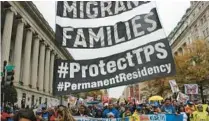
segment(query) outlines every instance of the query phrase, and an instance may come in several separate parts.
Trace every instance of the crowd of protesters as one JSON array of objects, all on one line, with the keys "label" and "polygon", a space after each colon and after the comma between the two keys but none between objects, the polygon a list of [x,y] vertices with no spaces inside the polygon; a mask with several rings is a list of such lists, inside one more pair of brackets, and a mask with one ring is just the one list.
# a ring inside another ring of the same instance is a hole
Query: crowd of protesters
[{"label": "crowd of protesters", "polygon": [[135,101],[129,103],[125,101],[126,102],[118,103],[120,102],[112,103],[105,103],[104,102],[103,107],[98,107],[97,104],[89,105],[79,104],[75,106],[68,106],[68,107],[61,105],[51,108],[53,107],[42,106],[40,110],[35,109],[31,109],[27,108],[23,109],[13,108],[2,108],[1,111],[1,121],[75,121],[74,117],[77,116],[83,117],[106,118],[122,118],[131,117],[130,119],[133,121],[140,121],[139,117],[140,115],[157,114],[168,114],[183,115],[183,121],[209,121],[209,106],[208,102],[205,104],[196,103],[189,101],[185,104],[179,102],[175,100],[171,101],[170,99],[165,99],[164,102],[155,101],[155,102],[146,103],[140,104],[136,104]]}]

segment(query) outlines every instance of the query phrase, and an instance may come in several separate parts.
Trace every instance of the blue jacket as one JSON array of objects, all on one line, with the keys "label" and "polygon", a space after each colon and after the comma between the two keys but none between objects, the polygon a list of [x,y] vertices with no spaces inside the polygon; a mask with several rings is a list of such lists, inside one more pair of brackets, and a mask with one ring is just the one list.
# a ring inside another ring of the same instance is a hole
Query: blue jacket
[{"label": "blue jacket", "polygon": [[164,112],[168,114],[172,114],[176,113],[175,109],[173,105],[165,105],[161,107],[162,112]]},{"label": "blue jacket", "polygon": [[104,117],[102,118],[107,118],[107,114],[111,112],[114,114],[115,118],[119,118],[119,114],[120,115],[118,110],[114,108],[113,109],[109,110],[111,109],[105,109],[102,116]]}]

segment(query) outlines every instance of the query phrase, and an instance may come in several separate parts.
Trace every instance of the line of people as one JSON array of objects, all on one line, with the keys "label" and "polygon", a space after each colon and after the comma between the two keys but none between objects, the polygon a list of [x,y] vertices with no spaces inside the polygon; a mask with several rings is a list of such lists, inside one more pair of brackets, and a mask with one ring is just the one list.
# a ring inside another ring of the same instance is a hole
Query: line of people
[{"label": "line of people", "polygon": [[121,118],[130,117],[134,118],[134,120],[138,121],[139,116],[145,114],[170,114],[183,115],[183,121],[209,121],[209,109],[208,104],[196,104],[196,105],[191,102],[187,101],[189,102],[186,104],[181,103],[175,100],[171,101],[172,100],[168,98],[161,104],[155,102],[151,104],[143,104],[137,105],[134,103],[120,103],[122,104],[117,103],[111,104],[113,103],[105,104],[103,105],[105,106],[101,109],[95,107],[97,106],[89,106],[87,107],[81,104],[78,108],[74,107],[71,108],[72,114],[75,116],[82,116],[100,118]]},{"label": "line of people", "polygon": [[207,104],[198,104],[196,105],[191,102],[189,102],[185,105],[175,100],[171,101],[170,99],[165,99],[164,103],[160,103],[154,102],[150,104],[147,103],[143,104],[138,104],[138,106],[135,102],[131,103],[126,102],[124,103],[105,103],[102,108],[95,105],[88,106],[81,104],[71,107],[67,107],[60,105],[56,107],[52,108],[52,107],[48,108],[44,106],[40,109],[39,110],[21,109],[18,111],[14,111],[12,114],[11,110],[6,110],[6,108],[1,111],[1,121],[75,121],[74,116],[86,117],[103,118],[124,118],[124,119],[128,117],[132,121],[140,121],[140,120],[139,116],[145,114],[174,114],[178,115],[182,114],[184,119],[183,121],[209,121],[209,108]]}]

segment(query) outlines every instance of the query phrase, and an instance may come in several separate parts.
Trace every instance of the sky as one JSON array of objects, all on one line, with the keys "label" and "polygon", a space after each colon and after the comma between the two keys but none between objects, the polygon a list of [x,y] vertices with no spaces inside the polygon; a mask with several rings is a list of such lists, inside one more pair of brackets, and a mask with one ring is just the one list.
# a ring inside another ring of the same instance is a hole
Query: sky
[{"label": "sky", "polygon": [[[162,1],[160,0],[156,2],[158,12],[161,23],[164,29],[166,35],[168,36],[169,34],[174,28],[180,20],[185,13],[188,7],[189,9],[190,5],[190,1],[170,1],[172,0],[166,1]],[[33,3],[37,6],[38,10],[42,13],[44,17],[51,27],[55,30],[55,1],[33,1]],[[107,53],[107,49],[100,49],[106,54],[102,55],[101,52],[96,52],[92,50],[86,51],[79,51],[71,49],[68,49],[71,54],[74,58],[75,59],[89,59],[99,57],[104,57],[104,55],[108,55],[114,54],[115,53],[111,53],[111,49],[114,50],[112,49],[114,48],[109,48]],[[112,97],[118,98],[122,94],[124,87],[125,86],[123,86],[119,87],[111,88],[107,91],[109,91],[109,96]],[[121,52],[125,50],[121,49]]]}]

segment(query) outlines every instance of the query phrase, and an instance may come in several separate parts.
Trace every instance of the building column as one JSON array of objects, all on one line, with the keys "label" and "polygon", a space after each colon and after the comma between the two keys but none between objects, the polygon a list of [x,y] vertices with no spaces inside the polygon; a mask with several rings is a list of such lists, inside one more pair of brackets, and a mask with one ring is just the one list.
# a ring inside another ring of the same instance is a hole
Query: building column
[{"label": "building column", "polygon": [[2,55],[1,62],[2,66],[0,67],[3,67],[3,62],[4,60],[8,61],[9,59],[10,48],[11,42],[11,36],[12,32],[13,20],[15,11],[14,10],[11,6],[10,8],[6,9],[5,21],[2,37],[2,42],[1,49]]},{"label": "building column", "polygon": [[29,28],[26,33],[26,38],[24,50],[24,56],[23,63],[24,61],[23,66],[23,78],[22,76],[23,80],[23,84],[27,86],[29,86],[30,82],[30,71],[31,73],[30,68],[30,64],[31,60],[30,62],[31,56],[31,49],[32,41],[33,33],[31,28]]},{"label": "building column", "polygon": [[35,89],[36,89],[37,85],[38,87],[37,83],[38,79],[37,81],[38,73],[38,64],[39,50],[39,46],[40,38],[37,36],[39,35],[35,36],[35,38],[33,43],[33,47],[32,60],[32,66],[31,64],[32,68],[31,79],[32,88]]},{"label": "building column", "polygon": [[52,52],[50,62],[50,71],[49,69],[50,73],[49,84],[49,90],[51,94],[53,90],[52,91],[53,87],[53,77],[54,65],[55,53]]},{"label": "building column", "polygon": [[22,54],[21,56],[22,52],[22,47],[23,41],[22,43],[23,39],[23,33],[25,21],[23,19],[19,19],[18,21],[17,30],[15,41],[14,54],[14,58],[13,62],[15,66],[15,72],[14,79],[14,83],[18,83],[20,80],[21,64],[21,60]]},{"label": "building column", "polygon": [[39,67],[38,72],[38,84],[39,90],[43,91],[41,90],[43,90],[43,86],[44,82],[43,84],[44,78],[44,71],[45,63],[44,65],[45,55],[45,46],[44,42],[41,42],[40,47],[40,51],[39,62],[38,69]]},{"label": "building column", "polygon": [[49,91],[49,77],[50,69],[49,71],[50,67],[50,51],[51,51],[49,47],[46,48],[46,53],[45,66],[45,70],[44,75],[45,73],[44,78],[44,88],[46,93],[50,92]]}]

